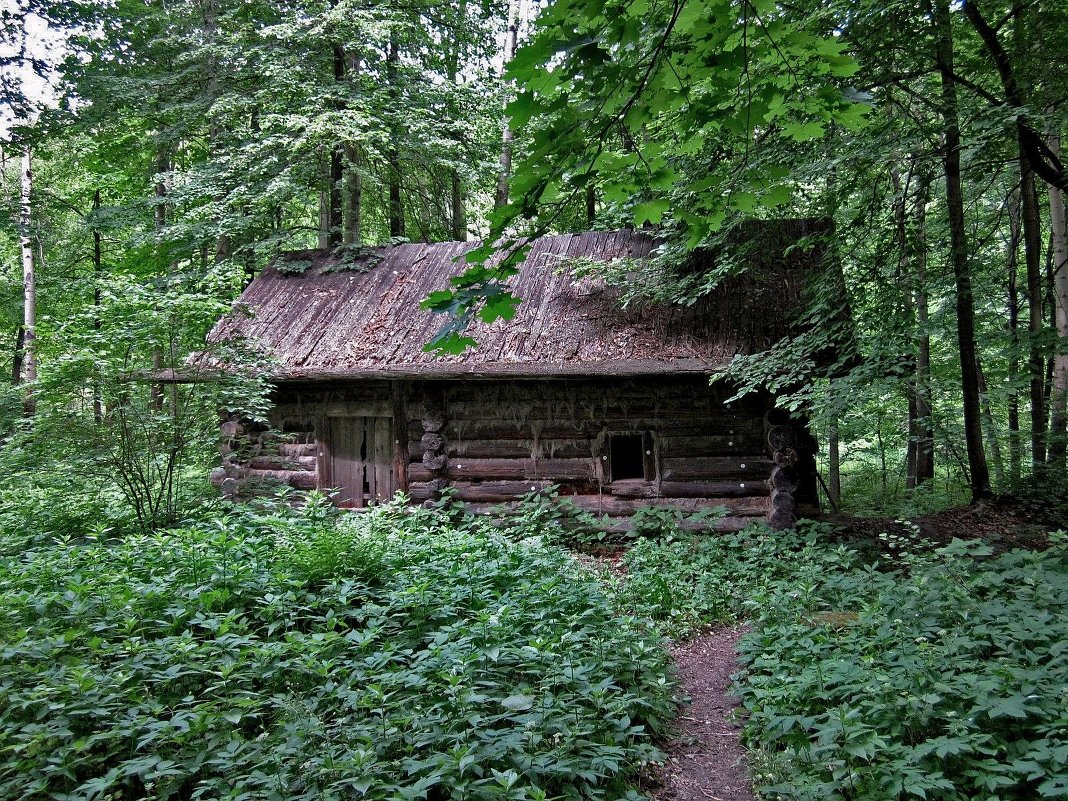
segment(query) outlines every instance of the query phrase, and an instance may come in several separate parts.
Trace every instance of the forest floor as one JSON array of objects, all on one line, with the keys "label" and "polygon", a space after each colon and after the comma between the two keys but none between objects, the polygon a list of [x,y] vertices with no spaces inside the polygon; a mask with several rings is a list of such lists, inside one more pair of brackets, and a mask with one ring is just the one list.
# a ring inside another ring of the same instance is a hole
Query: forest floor
[{"label": "forest floor", "polygon": [[1068,520],[1057,519],[1054,508],[1005,496],[922,516],[900,519],[832,514],[821,518],[836,525],[838,530],[834,536],[843,542],[854,545],[870,544],[881,550],[886,548],[879,535],[888,534],[909,537],[916,535],[939,546],[947,544],[953,539],[983,539],[999,553],[1016,548],[1043,549],[1049,546],[1048,533],[1055,529],[1068,527]]}]

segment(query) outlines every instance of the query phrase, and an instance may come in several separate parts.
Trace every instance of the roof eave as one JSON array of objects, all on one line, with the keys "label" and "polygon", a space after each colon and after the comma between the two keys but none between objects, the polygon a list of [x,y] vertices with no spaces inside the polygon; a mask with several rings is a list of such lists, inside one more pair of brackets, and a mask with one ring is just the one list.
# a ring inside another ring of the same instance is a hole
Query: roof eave
[{"label": "roof eave", "polygon": [[397,380],[498,379],[502,378],[535,379],[672,375],[699,375],[710,376],[723,370],[724,364],[698,359],[680,359],[668,361],[638,360],[592,363],[556,364],[552,363],[459,364],[409,365],[387,365],[323,369],[313,368],[290,368],[274,372],[271,377],[275,381],[350,380],[362,379]]}]

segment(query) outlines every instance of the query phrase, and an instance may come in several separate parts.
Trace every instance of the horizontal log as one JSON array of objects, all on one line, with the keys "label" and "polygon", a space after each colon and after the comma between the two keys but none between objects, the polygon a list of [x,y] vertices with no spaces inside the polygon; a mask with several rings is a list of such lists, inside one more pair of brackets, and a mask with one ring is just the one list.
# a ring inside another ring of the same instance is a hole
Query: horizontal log
[{"label": "horizontal log", "polygon": [[735,516],[765,516],[768,511],[768,499],[764,497],[738,498],[653,498],[645,499],[623,498],[606,495],[576,495],[569,498],[579,507],[598,514],[619,515],[630,515],[640,508],[649,506],[671,508],[687,512],[694,512],[717,506],[724,506]]},{"label": "horizontal log", "polygon": [[[557,482],[541,480],[528,480],[526,481],[488,481],[472,482],[458,481],[450,482],[449,486],[455,490],[458,498],[466,503],[503,503],[516,501],[522,496],[535,491],[545,491]],[[411,482],[408,492],[413,501],[421,501],[427,499],[435,488],[433,480],[429,482]],[[584,493],[589,494],[596,490],[592,485],[568,484],[559,484],[561,496],[569,498],[581,497],[573,493]]]},{"label": "horizontal log", "polygon": [[640,480],[613,481],[605,486],[605,492],[617,497],[644,498],[713,498],[760,497],[767,496],[770,491],[766,481],[722,481],[718,482],[700,481],[685,482],[675,481],[664,481],[659,483]]},{"label": "horizontal log", "polygon": [[[451,457],[448,462],[446,477],[453,480],[500,479],[541,479],[554,480],[583,479],[592,480],[595,476],[593,459],[471,459],[460,457]],[[423,464],[409,464],[409,481],[426,481],[432,476]]]},{"label": "horizontal log", "polygon": [[254,480],[275,481],[299,489],[311,490],[317,488],[317,473],[313,471],[281,470],[249,470],[245,477],[246,481]]},{"label": "horizontal log", "polygon": [[663,480],[680,481],[709,481],[733,479],[764,482],[770,477],[774,464],[762,456],[740,455],[729,457],[711,457],[665,458],[662,463],[661,473]]},{"label": "horizontal log", "polygon": [[616,429],[694,429],[694,433],[719,434],[745,433],[754,436],[763,436],[763,424],[759,418],[731,419],[720,417],[713,411],[696,408],[683,408],[653,412],[627,412],[607,410],[596,415],[580,409],[574,410],[515,410],[511,413],[482,405],[466,414],[451,409],[445,430],[473,438],[496,437],[498,429],[502,435],[522,436],[524,432],[539,431],[548,436],[558,433],[598,430],[605,426]]},{"label": "horizontal log", "polygon": [[728,456],[732,454],[753,453],[760,453],[764,447],[763,438],[758,432],[745,430],[734,433],[681,436],[670,435],[657,437],[658,454],[663,458],[678,458]]},{"label": "horizontal log", "polygon": [[[679,525],[680,529],[695,532],[707,532],[726,533],[740,531],[760,518],[745,516],[728,516],[710,521],[681,521]],[[491,503],[467,503],[466,508],[475,514],[493,516],[498,524],[509,524],[508,516],[515,512],[516,502]],[[604,531],[620,533],[629,532],[633,527],[632,514],[621,516],[606,515],[600,518],[597,528]]]},{"label": "horizontal log", "polygon": [[299,442],[297,443],[283,443],[279,445],[279,451],[281,455],[293,457],[302,456],[315,456],[316,452],[316,444],[313,442]]},{"label": "horizontal log", "polygon": [[392,399],[386,398],[341,400],[329,399],[311,399],[297,403],[278,403],[271,412],[272,420],[276,415],[279,419],[312,421],[322,416],[337,417],[370,417],[393,416]]},{"label": "horizontal log", "polygon": [[251,458],[248,463],[248,468],[256,470],[276,470],[291,471],[295,470],[306,471],[316,469],[316,456],[285,456],[259,455]]},{"label": "horizontal log", "polygon": [[501,439],[454,439],[446,442],[450,458],[464,457],[469,458],[533,458],[533,454],[537,453],[539,458],[557,459],[566,458],[592,458],[592,437],[577,437],[550,439],[530,437],[523,438]]},{"label": "horizontal log", "polygon": [[[446,441],[485,440],[530,440],[536,437],[541,441],[558,439],[585,440],[594,438],[606,431],[645,430],[653,431],[658,437],[745,436],[746,440],[763,448],[763,427],[759,420],[749,421],[744,425],[730,425],[717,419],[703,418],[695,411],[671,418],[650,418],[617,425],[605,420],[588,420],[564,418],[503,420],[484,415],[478,419],[449,421],[442,432]],[[409,441],[418,441],[424,432],[419,422],[410,422],[408,426]]]}]

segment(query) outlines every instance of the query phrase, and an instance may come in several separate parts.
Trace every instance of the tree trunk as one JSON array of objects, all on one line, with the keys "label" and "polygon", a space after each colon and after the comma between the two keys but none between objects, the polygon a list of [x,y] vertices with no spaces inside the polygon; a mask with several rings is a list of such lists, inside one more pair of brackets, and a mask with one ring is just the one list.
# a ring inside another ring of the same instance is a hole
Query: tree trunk
[{"label": "tree trunk", "polygon": [[828,484],[826,488],[831,506],[835,509],[839,508],[841,499],[840,445],[838,417],[836,411],[832,411],[832,417],[829,423],[828,432]]},{"label": "tree trunk", "polygon": [[349,144],[346,148],[346,155],[348,164],[347,199],[345,213],[343,243],[348,244],[358,244],[361,240],[362,210],[362,177],[360,171],[360,158],[358,150],[355,146]]},{"label": "tree trunk", "polygon": [[462,190],[462,183],[458,172],[454,167],[451,171],[451,201],[452,211],[451,215],[452,229],[452,239],[459,241],[467,241],[467,228],[466,213]]},{"label": "tree trunk", "polygon": [[318,247],[322,250],[330,247],[330,217],[331,216],[329,183],[330,177],[330,164],[323,159],[322,147],[318,150],[317,166],[319,193]]},{"label": "tree trunk", "polygon": [[[329,217],[328,246],[333,247],[342,243],[344,235],[343,227],[344,181],[345,148],[343,142],[336,142],[333,146],[331,152],[329,186]],[[335,44],[332,49],[333,53],[333,72],[335,85],[345,82],[347,61],[344,47]],[[339,110],[345,106],[339,99],[334,105]]]},{"label": "tree trunk", "polygon": [[[362,212],[362,192],[361,155],[357,146],[350,143],[345,145],[345,157],[347,169],[346,198],[344,213],[344,227],[342,241],[346,244],[359,244],[361,240]],[[361,56],[348,51],[347,56],[347,72],[350,81],[357,80],[362,70]]]},{"label": "tree trunk", "polygon": [[[498,209],[506,205],[509,200],[509,187],[514,139],[514,132],[506,119],[502,135],[502,145],[499,163],[498,179],[494,207]],[[514,58],[517,45],[518,18],[519,14],[519,0],[512,0],[510,11],[510,22],[506,36],[504,52],[504,63],[506,64]]]},{"label": "tree trunk", "polygon": [[32,230],[32,155],[30,146],[26,145],[22,154],[20,184],[19,237],[23,271],[23,314],[22,381],[28,384],[24,398],[24,410],[27,416],[34,416],[36,409],[36,398],[34,384],[37,378],[36,341],[36,284],[34,250]]},{"label": "tree trunk", "polygon": [[913,287],[909,294],[914,309],[916,358],[914,374],[907,385],[909,437],[906,460],[906,489],[914,489],[924,482],[933,478],[933,432],[931,422],[930,385],[930,353],[929,314],[927,293],[926,236],[925,232],[927,192],[931,181],[927,175],[918,175],[916,192],[914,230],[910,237],[908,214],[908,183],[903,183],[898,169],[891,169],[891,178],[896,197],[894,208],[895,228],[899,257],[899,280]]},{"label": "tree trunk", "polygon": [[1018,194],[1014,191],[1008,200],[1008,215],[1010,226],[1010,237],[1008,245],[1007,264],[1008,315],[1010,335],[1010,350],[1008,364],[1008,374],[1010,389],[1008,399],[1009,461],[1011,481],[1015,482],[1020,480],[1023,448],[1020,435],[1018,378],[1020,341],[1019,332],[1019,314],[1020,306],[1017,282],[1019,246],[1021,239],[1021,214]]},{"label": "tree trunk", "polygon": [[1045,364],[1039,340],[1043,329],[1043,287],[1041,267],[1041,223],[1033,173],[1025,159],[1019,160],[1021,173],[1021,215],[1026,273],[1026,292],[1028,304],[1029,363],[1030,381],[1031,433],[1032,464],[1037,466],[1045,461],[1045,431],[1046,423],[1045,400]]},{"label": "tree trunk", "polygon": [[[101,205],[101,193],[98,187],[94,193],[93,202],[93,256],[94,278],[94,311],[93,322],[94,330],[99,333],[102,328],[100,309],[102,297],[101,285],[103,277],[102,252],[102,246],[99,217]],[[98,426],[103,422],[103,404],[101,388],[98,380],[93,381],[93,398],[94,420]]]},{"label": "tree trunk", "polygon": [[[396,238],[405,237],[405,223],[401,187],[402,177],[399,150],[400,133],[398,129],[398,124],[395,119],[391,126],[390,145],[388,154],[389,178],[389,207],[388,211],[390,236]],[[391,30],[387,61],[387,79],[390,89],[390,95],[393,99],[394,113],[399,99],[398,73],[399,53],[399,43],[395,32]]]},{"label": "tree trunk", "polygon": [[914,298],[916,314],[917,338],[917,349],[915,387],[916,407],[915,411],[916,441],[915,486],[934,479],[934,430],[932,417],[931,388],[931,340],[929,326],[929,309],[927,287],[927,257],[926,208],[931,177],[924,171],[919,177],[915,218],[915,244],[916,286]]},{"label": "tree trunk", "polygon": [[1000,446],[997,436],[996,426],[989,397],[985,374],[983,370],[981,360],[977,356],[977,379],[979,387],[982,420],[987,447],[992,458],[995,481],[999,487],[1003,486],[1004,479]]},{"label": "tree trunk", "polygon": [[958,343],[961,368],[965,436],[973,501],[989,496],[991,492],[989,473],[982,437],[975,336],[974,305],[966,234],[960,160],[960,134],[956,90],[953,68],[953,40],[948,0],[934,0],[932,20],[935,43],[935,58],[941,81],[940,109],[943,120],[944,143],[943,165],[946,182],[947,207],[950,225],[951,260],[955,281]]},{"label": "tree trunk", "polygon": [[[452,240],[460,241],[467,241],[467,219],[461,177],[457,168],[453,166],[450,170],[451,206],[450,223]],[[457,34],[452,48],[448,51],[448,62],[447,67],[450,84],[456,86],[459,73],[460,43],[460,38]],[[467,0],[461,0],[458,4],[458,19],[466,19],[467,9]],[[462,139],[461,132],[457,131],[455,136],[458,143],[462,146]]]},{"label": "tree trunk", "polygon": [[[1049,189],[1049,199],[1053,253],[1052,269],[1056,326],[1059,342],[1055,359],[1051,395],[1051,422],[1049,434],[1049,462],[1064,466],[1066,449],[1066,417],[1068,413],[1068,242],[1066,238],[1066,225],[1064,196],[1062,190],[1050,184]],[[1048,143],[1050,151],[1059,158],[1060,154],[1060,134],[1049,134]]]},{"label": "tree trunk", "polygon": [[13,354],[11,380],[13,386],[20,384],[22,380],[23,368],[24,328],[21,323],[16,327],[15,344]]},{"label": "tree trunk", "polygon": [[[171,167],[168,154],[165,148],[161,145],[156,156],[155,167],[156,173],[154,219],[157,242],[157,253],[162,264],[167,258],[167,249],[163,245],[163,233],[168,221],[168,213],[167,202],[168,190],[166,182],[166,175]],[[149,389],[151,409],[161,410],[163,406],[163,397],[162,386],[158,383],[152,382]],[[161,349],[155,348],[152,354],[152,368],[155,373],[161,370],[164,364],[164,357]]]}]

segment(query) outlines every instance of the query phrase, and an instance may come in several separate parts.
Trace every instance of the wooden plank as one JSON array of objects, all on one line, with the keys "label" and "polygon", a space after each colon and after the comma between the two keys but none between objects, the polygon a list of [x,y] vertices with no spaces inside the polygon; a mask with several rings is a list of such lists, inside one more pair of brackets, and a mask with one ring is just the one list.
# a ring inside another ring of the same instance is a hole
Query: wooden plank
[{"label": "wooden plank", "polygon": [[375,490],[372,496],[380,500],[387,500],[392,495],[394,484],[392,479],[393,475],[393,440],[391,418],[368,418],[373,426],[374,440],[373,466]]},{"label": "wooden plank", "polygon": [[394,439],[393,462],[393,490],[408,490],[408,475],[407,468],[410,458],[410,454],[408,438],[405,432],[408,425],[407,413],[406,390],[403,382],[393,382],[391,390],[393,405],[393,421],[391,427],[391,435]]},{"label": "wooden plank", "polygon": [[340,489],[337,499],[338,506],[361,508],[366,505],[366,457],[364,449],[367,435],[367,418],[354,417],[328,419],[328,425],[331,433],[330,444],[330,486]]},{"label": "wooden plank", "polygon": [[316,454],[318,481],[318,489],[327,490],[333,486],[333,468],[330,442],[333,435],[330,423],[327,419],[322,417],[317,420],[316,426],[317,436],[317,450]]}]

